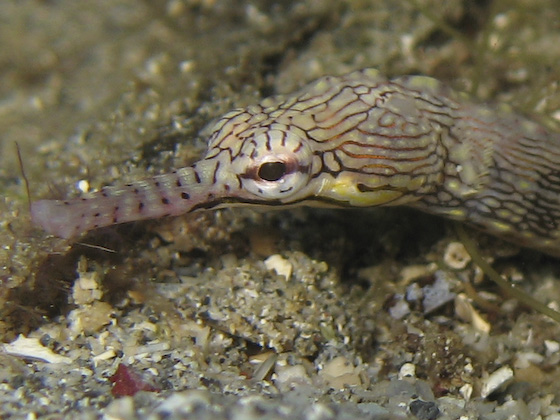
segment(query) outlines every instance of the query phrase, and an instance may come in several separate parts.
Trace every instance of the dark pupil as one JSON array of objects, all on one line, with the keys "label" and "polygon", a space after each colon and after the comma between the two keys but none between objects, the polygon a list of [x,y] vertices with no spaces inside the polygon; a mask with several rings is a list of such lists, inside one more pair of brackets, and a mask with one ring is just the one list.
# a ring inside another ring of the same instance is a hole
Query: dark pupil
[{"label": "dark pupil", "polygon": [[286,171],[286,164],[283,162],[266,162],[268,163],[263,163],[260,167],[258,171],[258,176],[262,179],[268,181],[276,181],[280,179],[285,175]]}]

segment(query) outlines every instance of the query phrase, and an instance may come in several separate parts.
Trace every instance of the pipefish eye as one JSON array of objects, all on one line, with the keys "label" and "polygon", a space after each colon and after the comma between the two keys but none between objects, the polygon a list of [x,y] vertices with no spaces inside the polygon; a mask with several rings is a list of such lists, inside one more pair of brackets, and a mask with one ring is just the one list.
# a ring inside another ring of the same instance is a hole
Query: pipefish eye
[{"label": "pipefish eye", "polygon": [[293,195],[309,182],[309,165],[299,159],[298,156],[292,153],[279,153],[277,154],[271,154],[260,159],[249,166],[241,177],[244,188],[259,197],[267,199],[283,199]]},{"label": "pipefish eye", "polygon": [[262,180],[272,182],[280,180],[288,172],[288,168],[285,162],[279,161],[263,162],[257,172],[257,176]]}]

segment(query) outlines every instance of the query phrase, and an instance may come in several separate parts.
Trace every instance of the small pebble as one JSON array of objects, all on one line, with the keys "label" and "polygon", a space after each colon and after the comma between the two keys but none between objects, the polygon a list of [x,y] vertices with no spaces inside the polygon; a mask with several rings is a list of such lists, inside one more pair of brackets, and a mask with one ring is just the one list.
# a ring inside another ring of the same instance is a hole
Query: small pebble
[{"label": "small pebble", "polygon": [[407,288],[406,293],[406,300],[410,302],[418,301],[419,300],[423,298],[423,291],[419,284],[415,282],[415,283],[410,284]]},{"label": "small pebble", "polygon": [[433,285],[424,286],[423,291],[424,296],[423,303],[424,313],[427,314],[441,307],[455,298],[456,294],[450,291],[450,284],[440,270],[436,274],[436,279]]},{"label": "small pebble", "polygon": [[409,378],[415,378],[416,376],[416,367],[414,364],[410,363],[406,363],[401,366],[401,367],[398,374],[398,379]]},{"label": "small pebble", "polygon": [[401,298],[394,305],[389,308],[389,313],[393,318],[398,320],[403,318],[408,315],[411,311],[409,305],[405,300]]},{"label": "small pebble", "polygon": [[418,419],[423,420],[433,420],[437,418],[441,413],[435,402],[418,400],[410,402],[409,408],[411,413],[415,415]]}]

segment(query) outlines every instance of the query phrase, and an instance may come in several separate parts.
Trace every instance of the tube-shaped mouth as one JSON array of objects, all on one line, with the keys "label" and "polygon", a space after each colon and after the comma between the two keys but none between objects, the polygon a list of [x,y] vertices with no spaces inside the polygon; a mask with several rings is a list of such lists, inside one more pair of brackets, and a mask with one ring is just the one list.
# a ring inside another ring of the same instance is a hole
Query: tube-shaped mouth
[{"label": "tube-shaped mouth", "polygon": [[217,181],[216,174],[219,166],[216,161],[203,160],[190,167],[185,167],[171,173],[130,183],[122,186],[106,187],[86,197],[67,200],[41,200],[31,203],[31,216],[33,223],[49,233],[64,238],[70,238],[78,236],[90,230],[115,224],[187,213],[198,208],[208,208],[213,202],[219,202],[220,197],[232,191]]}]

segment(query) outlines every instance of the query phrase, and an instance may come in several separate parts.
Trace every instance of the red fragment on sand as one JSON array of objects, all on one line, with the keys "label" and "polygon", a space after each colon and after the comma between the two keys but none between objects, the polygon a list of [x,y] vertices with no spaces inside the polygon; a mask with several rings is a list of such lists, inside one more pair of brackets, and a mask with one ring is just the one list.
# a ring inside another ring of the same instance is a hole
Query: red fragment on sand
[{"label": "red fragment on sand", "polygon": [[117,397],[128,396],[132,396],[140,391],[159,392],[161,389],[145,381],[141,375],[135,370],[129,366],[121,363],[117,368],[116,372],[109,379],[114,385],[111,392],[113,396]]}]

